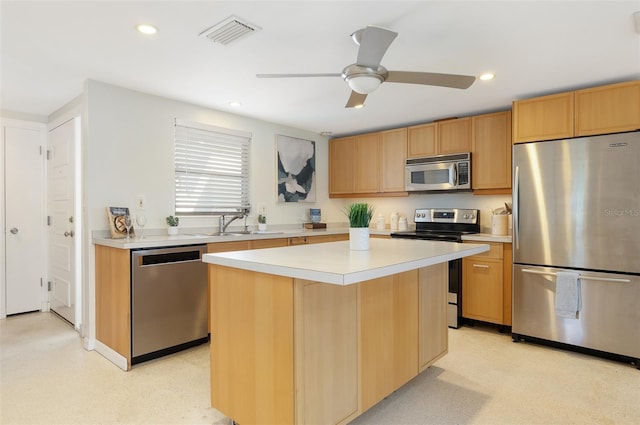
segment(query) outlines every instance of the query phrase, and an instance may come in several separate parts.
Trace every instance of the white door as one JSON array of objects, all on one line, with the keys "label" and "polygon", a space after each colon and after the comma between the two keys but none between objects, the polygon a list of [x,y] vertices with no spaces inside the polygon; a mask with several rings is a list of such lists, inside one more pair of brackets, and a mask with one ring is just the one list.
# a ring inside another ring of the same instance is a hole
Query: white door
[{"label": "white door", "polygon": [[49,281],[51,282],[50,309],[74,325],[76,325],[76,307],[78,303],[76,297],[80,294],[76,286],[75,257],[77,230],[77,218],[75,214],[75,154],[78,118],[66,122],[50,131],[49,136],[48,187],[48,204],[50,221],[49,230]]},{"label": "white door", "polygon": [[5,277],[5,306],[7,315],[40,310],[46,302],[46,290],[44,285],[45,263],[44,249],[45,245],[44,172],[44,155],[45,129],[27,128],[10,125],[3,125],[5,145],[5,261],[6,266]]}]

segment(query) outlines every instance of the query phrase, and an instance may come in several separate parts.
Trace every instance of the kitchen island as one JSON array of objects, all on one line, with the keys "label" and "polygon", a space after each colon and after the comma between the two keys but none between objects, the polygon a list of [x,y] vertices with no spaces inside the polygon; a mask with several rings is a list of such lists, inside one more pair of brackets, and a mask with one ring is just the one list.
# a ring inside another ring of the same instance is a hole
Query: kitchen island
[{"label": "kitchen island", "polygon": [[418,374],[447,352],[447,261],[488,251],[488,245],[392,239],[371,239],[370,251],[350,251],[348,241],[247,251],[206,254],[202,259],[209,264],[211,323],[211,405],[238,423],[260,423],[337,424],[351,421]]}]

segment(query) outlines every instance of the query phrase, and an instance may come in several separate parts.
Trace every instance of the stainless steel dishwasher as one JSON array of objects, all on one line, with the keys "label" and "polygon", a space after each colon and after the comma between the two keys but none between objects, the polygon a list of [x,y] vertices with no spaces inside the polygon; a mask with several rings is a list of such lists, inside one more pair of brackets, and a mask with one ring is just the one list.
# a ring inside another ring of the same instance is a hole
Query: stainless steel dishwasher
[{"label": "stainless steel dishwasher", "polygon": [[138,363],[185,349],[208,341],[207,310],[207,265],[200,260],[206,251],[206,245],[194,245],[166,248],[132,250],[132,309],[132,364]]}]

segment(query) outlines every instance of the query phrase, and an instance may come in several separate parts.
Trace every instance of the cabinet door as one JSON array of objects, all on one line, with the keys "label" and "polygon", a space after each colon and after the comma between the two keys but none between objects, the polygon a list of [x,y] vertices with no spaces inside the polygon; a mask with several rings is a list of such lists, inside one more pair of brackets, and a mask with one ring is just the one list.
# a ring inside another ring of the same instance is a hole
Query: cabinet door
[{"label": "cabinet door", "polygon": [[343,234],[325,235],[310,236],[306,238],[308,244],[329,242],[344,241],[349,239],[348,233]]},{"label": "cabinet door", "polygon": [[381,134],[380,150],[381,158],[381,192],[401,192],[405,191],[405,163],[407,155],[407,132],[406,128],[396,130],[386,131]]},{"label": "cabinet door", "polygon": [[576,127],[576,136],[581,136],[610,133],[635,130],[640,128],[640,81],[633,81],[575,91]]},{"label": "cabinet door", "polygon": [[295,304],[294,312],[295,386],[295,410],[296,424],[330,424],[341,423],[358,413],[358,344],[357,317],[357,285],[339,286],[296,279],[294,288]]},{"label": "cabinet door", "polygon": [[503,320],[502,324],[508,326],[512,326],[512,276],[513,272],[512,265],[512,243],[504,243],[503,260]]},{"label": "cabinet door", "polygon": [[408,131],[407,154],[409,158],[432,156],[437,154],[437,149],[436,145],[437,137],[437,123],[426,124],[417,126],[409,127]]},{"label": "cabinet door", "polygon": [[381,136],[379,132],[355,136],[355,164],[351,165],[355,169],[354,182],[354,193],[375,193],[379,192],[380,186],[379,182],[380,168],[380,163],[379,159],[380,155],[380,144]]},{"label": "cabinet door", "polygon": [[476,116],[472,117],[472,185],[473,189],[496,189],[511,188],[512,147],[511,136],[511,111]]},{"label": "cabinet door", "polygon": [[463,295],[462,299],[463,307],[463,317],[494,323],[502,324],[503,320],[503,265],[502,260],[477,257],[468,257],[463,259]]},{"label": "cabinet door", "polygon": [[354,189],[354,163],[356,158],[355,147],[355,137],[341,138],[329,140],[329,195],[352,194]]},{"label": "cabinet door", "polygon": [[471,118],[459,118],[461,119],[456,119],[438,122],[438,129],[437,148],[438,154],[448,154],[470,152],[471,150]]},{"label": "cabinet door", "polygon": [[513,102],[513,143],[569,138],[574,136],[574,92],[568,92]]},{"label": "cabinet door", "polygon": [[257,239],[249,241],[250,243],[250,249],[274,248],[275,247],[284,247],[289,245],[289,238],[277,238],[275,239]]},{"label": "cabinet door", "polygon": [[418,374],[418,270],[408,272],[376,279],[359,284],[358,291],[360,322],[360,350],[361,410],[366,410]]},{"label": "cabinet door", "polygon": [[424,370],[438,359],[447,353],[448,343],[447,303],[448,281],[448,263],[444,263],[419,269],[419,296],[419,367],[420,371]]}]

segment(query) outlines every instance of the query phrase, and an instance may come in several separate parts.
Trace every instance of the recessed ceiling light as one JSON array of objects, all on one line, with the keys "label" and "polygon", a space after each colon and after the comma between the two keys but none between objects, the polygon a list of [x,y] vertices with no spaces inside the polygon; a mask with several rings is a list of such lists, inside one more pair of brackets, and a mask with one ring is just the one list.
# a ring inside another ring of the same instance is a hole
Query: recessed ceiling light
[{"label": "recessed ceiling light", "polygon": [[138,24],[136,27],[137,31],[138,31],[143,34],[152,35],[157,33],[158,29],[154,26],[150,24]]},{"label": "recessed ceiling light", "polygon": [[479,79],[485,81],[493,79],[495,76],[495,74],[491,73],[485,73],[481,75],[480,74]]},{"label": "recessed ceiling light", "polygon": [[238,107],[242,106],[242,103],[238,101],[230,101],[229,104],[231,107]]}]

